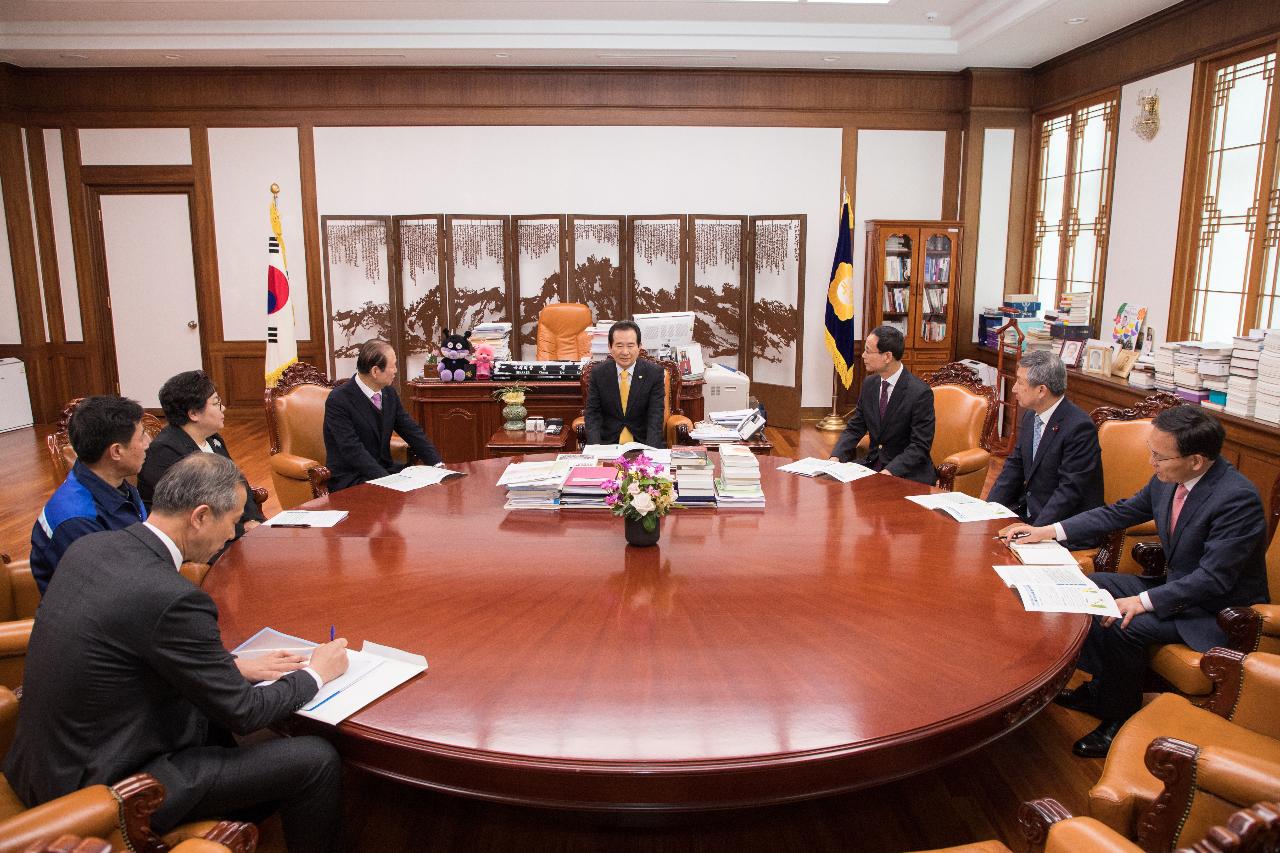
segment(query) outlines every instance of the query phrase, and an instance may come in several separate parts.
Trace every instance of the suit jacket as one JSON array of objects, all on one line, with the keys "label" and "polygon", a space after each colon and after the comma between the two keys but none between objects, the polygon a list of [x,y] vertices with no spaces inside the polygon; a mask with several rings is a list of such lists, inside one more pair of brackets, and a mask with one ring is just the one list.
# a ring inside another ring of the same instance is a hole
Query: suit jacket
[{"label": "suit jacket", "polygon": [[1228,640],[1215,621],[1219,610],[1234,606],[1247,606],[1269,600],[1266,571],[1267,524],[1261,500],[1255,486],[1224,459],[1218,458],[1188,495],[1181,511],[1176,530],[1170,536],[1169,523],[1176,484],[1164,483],[1154,477],[1134,496],[1060,522],[1069,541],[1099,537],[1107,532],[1154,519],[1166,559],[1167,573],[1164,581],[1147,590],[1157,618],[1173,620],[1184,642],[1201,653]]},{"label": "suit jacket", "polygon": [[323,430],[326,450],[326,465],[332,473],[328,489],[333,492],[399,471],[403,466],[393,461],[390,449],[390,440],[393,431],[406,441],[414,455],[424,464],[433,465],[443,460],[440,454],[421,428],[405,410],[393,386],[382,389],[382,409],[378,410],[353,378],[334,388],[327,398]]},{"label": "suit jacket", "polygon": [[882,424],[879,409],[881,377],[871,376],[864,381],[856,409],[831,454],[843,462],[852,460],[859,442],[864,435],[870,434],[870,451],[865,463],[876,471],[886,469],[893,475],[932,486],[938,479],[931,457],[935,426],[933,388],[904,368],[892,390]]},{"label": "suit jacket", "polygon": [[626,414],[622,410],[616,362],[610,358],[593,366],[589,377],[587,398],[584,405],[584,417],[588,444],[617,443],[623,427],[628,428],[635,440],[656,448],[665,447],[664,400],[665,389],[664,368],[655,362],[639,358],[633,366]]},{"label": "suit jacket", "polygon": [[189,813],[213,783],[222,762],[200,758],[211,731],[251,732],[283,719],[313,698],[318,687],[309,672],[294,672],[265,687],[254,687],[241,675],[220,637],[217,609],[209,595],[180,576],[162,540],[141,523],[122,530],[96,533],[80,538],[65,554],[39,607],[26,658],[23,691],[15,737],[2,769],[17,796],[30,807],[94,784],[112,784],[139,771],[153,774],[165,787],[166,804],[178,817]]},{"label": "suit jacket", "polygon": [[[1054,411],[1042,434],[1038,450],[1033,458],[1032,447],[1036,414],[1031,411],[1025,413],[1020,424],[1018,439],[987,499],[1005,505],[1030,524],[1037,526],[1049,525],[1104,505],[1102,462],[1096,427],[1087,413],[1064,397]],[[1072,544],[1078,547],[1092,547],[1094,540]]]},{"label": "suit jacket", "polygon": [[[169,424],[154,438],[147,451],[144,464],[138,476],[138,488],[148,512],[150,512],[155,486],[172,465],[199,449],[193,439],[179,426]],[[236,524],[235,538],[239,538],[244,532],[244,524],[248,521],[264,521],[265,517],[252,495],[251,487],[247,480],[243,480],[248,494],[243,512]],[[215,434],[208,439],[213,452],[230,460],[231,456],[224,440],[220,434]]]}]

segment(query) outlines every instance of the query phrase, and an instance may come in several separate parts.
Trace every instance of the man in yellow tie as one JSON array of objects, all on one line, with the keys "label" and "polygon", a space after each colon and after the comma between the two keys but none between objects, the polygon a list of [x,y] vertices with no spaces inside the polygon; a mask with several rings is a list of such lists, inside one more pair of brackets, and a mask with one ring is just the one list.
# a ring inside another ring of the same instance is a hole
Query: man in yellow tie
[{"label": "man in yellow tie", "polygon": [[641,330],[635,322],[624,320],[613,324],[609,331],[610,360],[601,363],[592,368],[584,410],[584,417],[588,444],[626,443],[633,440],[655,447],[664,447],[664,371],[660,365],[640,358]]}]

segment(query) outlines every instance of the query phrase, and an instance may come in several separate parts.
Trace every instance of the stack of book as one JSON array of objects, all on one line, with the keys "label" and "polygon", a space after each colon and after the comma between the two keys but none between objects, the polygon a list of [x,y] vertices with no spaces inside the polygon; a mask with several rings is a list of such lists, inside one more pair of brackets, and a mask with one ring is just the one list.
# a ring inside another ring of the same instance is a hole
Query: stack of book
[{"label": "stack of book", "polygon": [[1258,363],[1258,376],[1256,388],[1255,417],[1272,424],[1280,424],[1280,330],[1268,330],[1265,335],[1263,348]]},{"label": "stack of book", "polygon": [[1053,339],[1048,325],[1043,321],[1034,321],[1020,322],[1020,326],[1024,333],[1024,352],[1030,353],[1038,351],[1049,352],[1055,352],[1060,349],[1061,344]]},{"label": "stack of book", "polygon": [[758,460],[748,447],[740,445],[724,445],[720,447],[721,463],[721,477],[715,481],[716,499],[718,507],[765,507],[765,497],[760,484],[760,472]]},{"label": "stack of book", "polygon": [[607,508],[605,501],[606,493],[602,486],[617,477],[617,468],[609,466],[580,466],[570,470],[561,490],[560,505],[562,509],[576,508],[603,509]]},{"label": "stack of book", "polygon": [[560,491],[570,471],[569,467],[552,462],[529,462],[509,464],[496,484],[506,488],[506,498],[505,509],[556,509],[560,504]]},{"label": "stack of book", "polygon": [[1173,342],[1167,342],[1160,345],[1154,352],[1153,356],[1155,377],[1155,387],[1160,390],[1171,392],[1175,390],[1174,374],[1177,354],[1180,348],[1180,344]]},{"label": "stack of book", "polygon": [[1227,401],[1228,385],[1233,349],[1231,344],[1223,342],[1209,342],[1201,345],[1197,367],[1204,390],[1208,392],[1208,400],[1203,401],[1203,405],[1211,409],[1224,410]]},{"label": "stack of book", "polygon": [[1082,291],[1065,292],[1060,296],[1056,317],[1058,321],[1071,325],[1088,326],[1090,322],[1091,296],[1091,291],[1086,290]]},{"label": "stack of book", "polygon": [[675,470],[675,483],[678,502],[686,506],[716,506],[717,502],[714,473],[714,468],[679,468]]},{"label": "stack of book", "polygon": [[1143,390],[1154,389],[1156,381],[1155,374],[1155,366],[1153,361],[1144,361],[1140,359],[1133,366],[1128,378],[1129,386]]},{"label": "stack of book", "polygon": [[1006,314],[1020,318],[1035,318],[1042,306],[1039,295],[1032,293],[1023,293],[1021,294],[1007,294],[1004,299],[1003,306]]},{"label": "stack of book", "polygon": [[614,321],[602,319],[587,330],[590,334],[591,345],[590,350],[592,361],[600,361],[606,359],[609,355],[608,331]]},{"label": "stack of book", "polygon": [[1225,411],[1231,414],[1246,417],[1253,417],[1256,403],[1256,387],[1258,379],[1258,369],[1264,343],[1264,336],[1255,332],[1247,336],[1234,337],[1230,373],[1228,380],[1228,393]]},{"label": "stack of book", "polygon": [[471,329],[471,335],[469,339],[473,345],[488,344],[494,348],[494,361],[511,360],[510,338],[512,329],[512,324],[508,322],[490,322],[478,324]]},{"label": "stack of book", "polygon": [[1174,393],[1182,399],[1198,404],[1207,401],[1209,396],[1198,370],[1201,346],[1199,342],[1190,341],[1180,343],[1178,350],[1174,357]]}]

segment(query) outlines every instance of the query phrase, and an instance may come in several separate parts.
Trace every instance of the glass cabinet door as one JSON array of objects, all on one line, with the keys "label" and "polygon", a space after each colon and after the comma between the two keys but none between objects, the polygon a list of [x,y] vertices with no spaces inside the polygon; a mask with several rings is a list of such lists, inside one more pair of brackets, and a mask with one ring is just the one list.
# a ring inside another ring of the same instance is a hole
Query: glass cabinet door
[{"label": "glass cabinet door", "polygon": [[899,328],[906,338],[910,339],[909,321],[911,312],[911,296],[914,241],[912,233],[896,232],[885,236],[883,244],[882,314],[884,324]]},{"label": "glass cabinet door", "polygon": [[929,236],[926,241],[923,266],[921,272],[921,299],[919,321],[920,340],[927,342],[942,342],[947,340],[952,275],[953,245],[950,235],[936,233]]}]

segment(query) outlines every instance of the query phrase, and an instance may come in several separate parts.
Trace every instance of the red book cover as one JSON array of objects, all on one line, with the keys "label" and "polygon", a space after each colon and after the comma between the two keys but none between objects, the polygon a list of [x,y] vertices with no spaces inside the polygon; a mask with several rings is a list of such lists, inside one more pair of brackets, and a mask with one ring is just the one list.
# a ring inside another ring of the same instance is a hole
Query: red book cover
[{"label": "red book cover", "polygon": [[563,488],[565,489],[580,488],[598,488],[603,484],[614,479],[617,475],[617,469],[609,466],[584,466],[572,468]]}]

